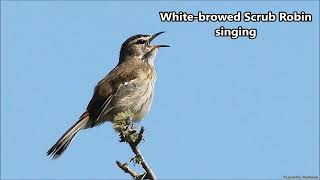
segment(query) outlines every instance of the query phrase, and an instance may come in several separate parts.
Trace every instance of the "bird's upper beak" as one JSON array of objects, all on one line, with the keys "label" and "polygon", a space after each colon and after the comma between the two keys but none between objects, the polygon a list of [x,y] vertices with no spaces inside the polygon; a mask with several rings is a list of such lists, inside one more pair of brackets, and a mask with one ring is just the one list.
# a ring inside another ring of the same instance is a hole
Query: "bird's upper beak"
[{"label": "bird's upper beak", "polygon": [[[165,32],[166,31],[161,31],[163,32],[159,32],[151,36],[149,40],[149,43],[154,39],[161,34]],[[152,45],[159,48],[162,47],[171,47],[168,45]]]}]

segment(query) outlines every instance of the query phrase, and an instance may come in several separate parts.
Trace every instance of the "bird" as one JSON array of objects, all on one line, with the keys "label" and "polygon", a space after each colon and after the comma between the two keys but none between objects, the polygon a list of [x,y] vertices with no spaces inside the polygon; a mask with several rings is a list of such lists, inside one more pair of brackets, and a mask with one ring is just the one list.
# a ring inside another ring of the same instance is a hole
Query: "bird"
[{"label": "bird", "polygon": [[60,157],[80,130],[96,127],[106,122],[112,122],[118,113],[130,110],[132,114],[130,118],[132,122],[138,122],[143,119],[150,110],[154,93],[154,89],[156,78],[156,71],[154,61],[159,49],[163,47],[171,47],[168,45],[151,45],[151,41],[164,32],[164,31],[151,35],[143,34],[139,34],[129,37],[121,46],[118,64],[95,86],[93,95],[84,113],[79,117],[78,121],[71,126],[47,152],[47,156],[51,156],[53,160]]}]

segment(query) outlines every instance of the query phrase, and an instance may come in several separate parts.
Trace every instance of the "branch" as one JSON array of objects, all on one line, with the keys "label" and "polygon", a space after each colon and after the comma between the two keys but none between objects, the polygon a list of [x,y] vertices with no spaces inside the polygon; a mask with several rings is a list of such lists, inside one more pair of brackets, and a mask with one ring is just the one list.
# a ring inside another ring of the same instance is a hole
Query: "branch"
[{"label": "branch", "polygon": [[138,134],[137,131],[132,123],[131,118],[133,114],[129,111],[125,111],[127,112],[120,113],[116,115],[113,122],[113,126],[116,131],[119,132],[120,140],[120,142],[124,142],[128,143],[131,149],[135,155],[136,156],[129,161],[133,161],[136,164],[141,164],[142,167],[145,171],[145,173],[139,174],[129,167],[128,163],[123,164],[118,161],[116,161],[116,162],[120,169],[121,169],[126,173],[130,174],[133,178],[137,180],[146,179],[155,180],[157,179],[154,173],[149,165],[143,156],[138,146],[143,139],[144,127],[141,127],[141,128]]},{"label": "branch", "polygon": [[137,138],[134,142],[130,142],[129,144],[133,152],[139,159],[143,168],[146,172],[147,178],[152,180],[156,180],[157,179],[153,171],[147,162],[144,158],[141,152],[137,147],[143,138],[144,128],[143,126],[142,126],[139,133]]},{"label": "branch", "polygon": [[137,178],[139,175],[139,174],[129,167],[127,163],[122,164],[121,162],[117,161],[116,162],[119,167],[120,168],[126,173],[130,174],[133,178]]}]

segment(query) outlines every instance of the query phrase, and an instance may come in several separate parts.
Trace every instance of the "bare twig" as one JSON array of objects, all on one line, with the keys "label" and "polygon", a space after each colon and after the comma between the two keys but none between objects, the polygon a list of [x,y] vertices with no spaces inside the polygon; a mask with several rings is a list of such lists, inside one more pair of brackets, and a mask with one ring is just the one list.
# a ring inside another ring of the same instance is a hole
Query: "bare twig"
[{"label": "bare twig", "polygon": [[116,162],[119,167],[120,168],[126,173],[130,174],[133,178],[136,178],[140,175],[132,169],[131,169],[127,163],[122,164],[121,162],[117,161]]},{"label": "bare twig", "polygon": [[137,146],[141,141],[143,139],[144,127],[141,127],[140,131],[137,138],[134,142],[129,143],[130,146],[132,150],[137,157],[139,157],[139,159],[143,168],[146,172],[147,173],[146,175],[148,179],[155,180],[157,179],[153,171],[144,158],[141,152],[138,148]]},{"label": "bare twig", "polygon": [[119,132],[120,138],[120,142],[124,142],[128,143],[131,149],[135,155],[136,156],[129,161],[131,161],[135,162],[133,163],[141,164],[142,167],[145,171],[145,173],[139,174],[129,167],[128,163],[123,164],[118,161],[116,162],[119,167],[120,168],[126,173],[130,174],[133,178],[137,180],[146,179],[155,180],[157,179],[154,173],[149,165],[143,156],[138,146],[143,139],[144,127],[141,127],[140,131],[138,133],[137,131],[133,125],[131,121],[132,113],[129,111],[125,111],[127,112],[120,113],[116,116],[113,122],[114,129],[118,132]]}]

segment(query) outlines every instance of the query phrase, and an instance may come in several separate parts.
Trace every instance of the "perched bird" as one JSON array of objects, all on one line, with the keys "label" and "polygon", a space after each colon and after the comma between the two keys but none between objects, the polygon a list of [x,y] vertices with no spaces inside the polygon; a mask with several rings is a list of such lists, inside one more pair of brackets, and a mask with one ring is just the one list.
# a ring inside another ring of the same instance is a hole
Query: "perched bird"
[{"label": "perched bird", "polygon": [[47,155],[52,157],[54,159],[58,158],[66,149],[72,140],[80,130],[95,127],[107,121],[112,122],[114,117],[119,113],[128,110],[134,115],[130,118],[134,122],[140,120],[149,112],[153,98],[155,79],[156,81],[156,72],[154,64],[154,60],[160,47],[170,47],[167,45],[151,45],[150,42],[159,35],[165,32],[160,32],[153,35],[143,35],[141,34],[135,35],[127,39],[121,46],[119,61],[116,67],[105,76],[95,87],[93,96],[87,107],[86,111],[82,114],[77,122],[67,130],[57,142],[48,150]]}]

